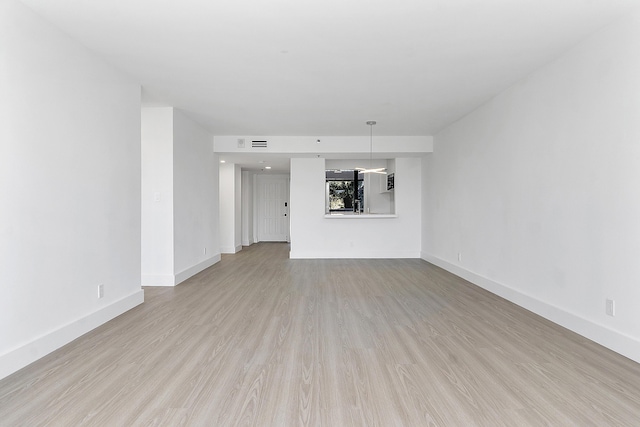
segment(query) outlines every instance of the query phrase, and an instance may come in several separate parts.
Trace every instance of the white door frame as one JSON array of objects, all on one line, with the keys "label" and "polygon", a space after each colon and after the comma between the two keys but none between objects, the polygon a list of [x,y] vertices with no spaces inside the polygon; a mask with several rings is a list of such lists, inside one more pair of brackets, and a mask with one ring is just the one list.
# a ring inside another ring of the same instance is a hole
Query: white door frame
[{"label": "white door frame", "polygon": [[260,188],[260,181],[264,178],[268,179],[273,178],[279,178],[284,180],[286,184],[286,195],[285,195],[287,206],[285,209],[283,206],[283,213],[285,213],[287,217],[286,224],[286,239],[282,241],[290,242],[290,203],[289,199],[290,193],[290,175],[286,174],[254,174],[253,199],[253,213],[254,235],[254,243],[259,242],[262,234],[260,213],[262,208],[261,203],[263,203]]}]

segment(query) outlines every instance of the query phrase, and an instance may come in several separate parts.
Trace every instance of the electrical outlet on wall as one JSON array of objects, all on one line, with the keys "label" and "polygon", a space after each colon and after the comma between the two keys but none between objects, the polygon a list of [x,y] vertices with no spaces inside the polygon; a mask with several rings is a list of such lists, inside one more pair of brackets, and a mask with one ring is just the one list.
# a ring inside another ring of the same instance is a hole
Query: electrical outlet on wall
[{"label": "electrical outlet on wall", "polygon": [[100,299],[104,297],[104,286],[103,284],[99,284],[98,287],[98,298]]},{"label": "electrical outlet on wall", "polygon": [[606,314],[610,316],[615,316],[615,300],[610,299],[606,299]]},{"label": "electrical outlet on wall", "polygon": [[462,260],[462,253],[460,252],[459,251],[457,257],[459,262],[463,261]]}]

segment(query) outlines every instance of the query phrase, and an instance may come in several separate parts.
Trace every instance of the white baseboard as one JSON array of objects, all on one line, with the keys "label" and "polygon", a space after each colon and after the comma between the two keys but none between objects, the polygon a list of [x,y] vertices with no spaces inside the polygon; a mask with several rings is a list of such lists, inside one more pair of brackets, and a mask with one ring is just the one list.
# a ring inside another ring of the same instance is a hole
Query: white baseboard
[{"label": "white baseboard", "polygon": [[175,277],[172,275],[141,275],[141,282],[142,286],[175,286]]},{"label": "white baseboard", "polygon": [[426,253],[422,252],[421,259],[444,269],[486,290],[510,301],[553,322],[608,348],[628,358],[640,363],[640,341],[632,337],[557,307],[544,302],[530,295],[521,292],[467,270],[459,266]]},{"label": "white baseboard", "polygon": [[52,352],[90,331],[144,302],[144,290],[140,290],[111,304],[46,334],[0,356],[0,379],[4,378]]},{"label": "white baseboard", "polygon": [[179,273],[175,277],[175,283],[176,285],[184,281],[207,268],[213,265],[221,260],[221,254],[217,254],[191,267],[186,269]]},{"label": "white baseboard", "polygon": [[407,258],[412,259],[420,258],[420,253],[413,251],[396,251],[392,252],[386,251],[370,251],[348,252],[318,251],[290,251],[289,255],[290,259],[392,259]]},{"label": "white baseboard", "polygon": [[142,275],[142,286],[148,286],[161,287],[165,286],[169,287],[174,286],[184,281],[190,277],[211,266],[220,261],[221,257],[221,253],[218,253],[205,260],[174,275]]},{"label": "white baseboard", "polygon": [[221,253],[224,254],[234,254],[242,250],[243,245],[237,245],[239,246],[231,247],[225,247],[221,248]]}]

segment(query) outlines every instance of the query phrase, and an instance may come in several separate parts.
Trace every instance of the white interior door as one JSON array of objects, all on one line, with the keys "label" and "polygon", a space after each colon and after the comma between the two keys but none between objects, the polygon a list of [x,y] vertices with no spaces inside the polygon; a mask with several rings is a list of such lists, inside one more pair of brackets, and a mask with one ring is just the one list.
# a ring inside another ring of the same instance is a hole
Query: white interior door
[{"label": "white interior door", "polygon": [[277,241],[282,242],[289,241],[289,176],[285,175],[257,175],[257,233],[258,241]]}]

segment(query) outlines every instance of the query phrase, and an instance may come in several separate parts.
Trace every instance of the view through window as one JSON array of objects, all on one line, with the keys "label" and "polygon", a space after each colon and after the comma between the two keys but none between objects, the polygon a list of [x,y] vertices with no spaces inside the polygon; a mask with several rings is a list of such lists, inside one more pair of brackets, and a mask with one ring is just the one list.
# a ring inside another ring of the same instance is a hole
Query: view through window
[{"label": "view through window", "polygon": [[328,212],[347,212],[362,213],[364,209],[364,177],[362,173],[355,170],[326,170],[326,182],[328,198]]}]

